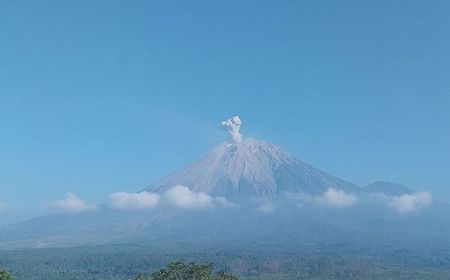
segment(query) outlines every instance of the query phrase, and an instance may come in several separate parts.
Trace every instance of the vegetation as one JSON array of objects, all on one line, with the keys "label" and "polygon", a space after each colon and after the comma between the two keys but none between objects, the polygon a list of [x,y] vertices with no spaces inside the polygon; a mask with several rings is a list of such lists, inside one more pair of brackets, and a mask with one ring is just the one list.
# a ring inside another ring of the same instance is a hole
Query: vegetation
[{"label": "vegetation", "polygon": [[[216,274],[212,272],[212,264],[201,264],[191,263],[187,264],[182,261],[178,261],[170,264],[156,272],[152,273],[152,280],[238,280],[238,277],[224,272],[220,272]],[[140,276],[135,280],[146,279]]]},{"label": "vegetation", "polygon": [[[403,250],[379,247],[373,248],[360,248],[342,245],[320,247],[314,246],[310,248],[306,246],[294,248],[280,247],[246,246],[238,246],[223,250],[210,246],[204,248],[177,246],[151,247],[132,245],[106,245],[104,246],[90,246],[73,248],[29,249],[10,251],[0,251],[0,266],[11,272],[17,280],[175,280],[177,275],[183,280],[237,280],[299,280],[349,280],[353,279],[364,280],[397,280],[410,279],[433,280],[450,279],[450,250],[438,254],[431,248],[419,247],[413,250]],[[187,262],[170,263],[180,258]],[[215,269],[224,271],[227,273],[216,273]],[[214,269],[208,264],[214,262]],[[11,278],[0,279],[1,280],[11,280]]]},{"label": "vegetation", "polygon": [[14,280],[14,279],[9,272],[8,272],[4,270],[0,269],[0,280]]}]

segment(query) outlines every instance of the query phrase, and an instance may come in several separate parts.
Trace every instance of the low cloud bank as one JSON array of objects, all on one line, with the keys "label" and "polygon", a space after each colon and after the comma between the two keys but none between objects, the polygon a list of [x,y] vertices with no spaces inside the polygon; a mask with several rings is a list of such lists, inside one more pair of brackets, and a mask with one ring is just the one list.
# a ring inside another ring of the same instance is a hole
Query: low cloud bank
[{"label": "low cloud bank", "polygon": [[64,211],[73,212],[77,212],[91,210],[98,208],[96,204],[86,202],[72,193],[67,193],[63,198],[52,203],[53,208],[59,209]]},{"label": "low cloud bank", "polygon": [[[171,207],[184,210],[199,209],[209,209],[215,207],[231,208],[238,205],[229,201],[224,197],[213,197],[205,193],[193,191],[185,186],[177,185],[160,194],[145,191],[138,193],[117,192],[110,195],[108,206],[114,209],[122,209],[126,210],[141,209],[151,209],[159,207]],[[303,193],[285,193],[286,197],[290,199],[296,203],[298,207],[302,207],[306,205],[315,205],[336,208],[345,208],[353,206],[357,203],[369,203],[377,200],[388,208],[392,209],[401,214],[414,212],[429,206],[433,203],[432,195],[427,192],[419,192],[394,196],[389,196],[381,193],[377,194],[359,196],[353,193],[349,193],[342,190],[332,188],[328,188],[322,195],[311,195]],[[55,208],[66,211],[83,211],[95,209],[97,205],[86,202],[72,193],[68,193],[61,199],[56,201],[51,205]],[[254,201],[255,210],[263,214],[269,214],[273,213],[277,210],[277,206],[274,201],[264,199]],[[9,207],[6,203],[0,202],[0,211]]]},{"label": "low cloud bank", "polygon": [[415,193],[409,194],[404,194],[400,196],[394,196],[389,198],[390,202],[389,201],[389,206],[401,214],[418,211],[420,209],[430,206],[432,203],[432,195],[427,192],[419,192]]},{"label": "low cloud bank", "polygon": [[257,211],[263,214],[271,214],[275,212],[277,208],[277,207],[275,203],[271,201],[263,201],[256,209]]},{"label": "low cloud bank", "polygon": [[132,210],[135,209],[150,209],[165,205],[165,206],[188,210],[191,209],[205,209],[218,206],[226,208],[235,207],[236,205],[223,197],[212,197],[205,193],[191,191],[187,186],[177,185],[168,190],[160,195],[156,193],[146,191],[138,193],[119,192],[111,194],[108,203],[109,207],[116,209]]},{"label": "low cloud bank", "polygon": [[229,201],[224,197],[218,196],[213,199],[213,202],[218,205],[225,208],[233,208],[237,206],[235,203]]},{"label": "low cloud bank", "polygon": [[296,203],[298,207],[302,207],[306,205],[318,205],[330,207],[343,208],[349,207],[353,205],[360,200],[357,195],[352,193],[348,193],[342,190],[332,188],[328,188],[327,191],[320,195],[312,195],[304,193],[285,193],[286,197],[292,200]]},{"label": "low cloud bank", "polygon": [[340,207],[342,208],[351,206],[357,202],[359,198],[355,195],[341,190],[337,190],[333,188],[329,188],[323,195],[316,198],[319,202],[330,206],[336,207]]},{"label": "low cloud bank", "polygon": [[213,198],[205,193],[199,192],[195,192],[191,191],[188,187],[177,185],[164,193],[163,196],[164,199],[169,205],[184,209],[207,208],[213,206]]},{"label": "low cloud bank", "polygon": [[109,204],[111,208],[118,209],[144,209],[153,208],[157,206],[160,201],[160,196],[157,194],[148,192],[132,193],[122,192],[118,192],[110,195]]},{"label": "low cloud bank", "polygon": [[397,196],[392,196],[381,193],[375,194],[368,194],[361,196],[332,188],[330,188],[321,195],[317,195],[315,196],[303,193],[286,193],[286,196],[296,202],[298,207],[302,207],[306,204],[315,205],[313,204],[323,205],[331,207],[342,208],[350,207],[359,202],[362,203],[368,203],[378,201],[383,203],[388,208],[392,209],[401,214],[409,213],[418,211],[429,206],[434,202],[431,194],[427,192],[418,192],[409,194],[405,194]]}]

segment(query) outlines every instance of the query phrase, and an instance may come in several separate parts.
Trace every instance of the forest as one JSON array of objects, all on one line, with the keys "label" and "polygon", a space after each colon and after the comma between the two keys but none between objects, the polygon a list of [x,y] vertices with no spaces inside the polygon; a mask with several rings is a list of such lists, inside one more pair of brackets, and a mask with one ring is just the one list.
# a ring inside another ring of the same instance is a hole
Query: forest
[{"label": "forest", "polygon": [[[449,255],[437,255],[431,250],[418,252],[401,250],[377,251],[367,254],[367,248],[348,248],[344,246],[327,248],[307,247],[290,250],[283,248],[255,248],[220,250],[213,247],[197,248],[178,247],[169,249],[165,248],[125,245],[105,245],[68,248],[29,249],[0,252],[0,267],[10,273],[2,272],[2,280],[43,280],[128,280],[132,279],[147,280],[179,279],[252,280],[278,279],[282,280],[307,279],[321,280],[346,279],[381,279],[385,280],[394,279],[450,279]],[[182,271],[183,278],[172,278],[174,271]]]}]

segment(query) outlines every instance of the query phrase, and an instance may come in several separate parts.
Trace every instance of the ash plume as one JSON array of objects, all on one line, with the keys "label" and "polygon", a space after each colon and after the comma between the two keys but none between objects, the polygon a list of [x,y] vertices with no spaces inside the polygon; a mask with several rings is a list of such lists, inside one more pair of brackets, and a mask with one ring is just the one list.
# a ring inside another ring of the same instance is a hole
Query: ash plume
[{"label": "ash plume", "polygon": [[234,116],[226,120],[221,122],[221,127],[227,130],[231,137],[234,142],[241,142],[242,140],[242,136],[240,132],[240,128],[242,123],[239,116]]}]

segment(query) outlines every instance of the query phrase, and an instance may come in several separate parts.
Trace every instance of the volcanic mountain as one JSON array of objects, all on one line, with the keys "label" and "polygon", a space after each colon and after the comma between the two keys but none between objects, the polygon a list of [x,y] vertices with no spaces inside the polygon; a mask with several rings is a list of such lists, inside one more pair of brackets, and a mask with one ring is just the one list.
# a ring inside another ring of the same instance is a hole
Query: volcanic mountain
[{"label": "volcanic mountain", "polygon": [[401,242],[411,244],[426,242],[450,243],[450,223],[445,219],[450,213],[450,207],[446,204],[433,202],[430,194],[423,192],[415,193],[412,189],[396,184],[378,182],[362,188],[321,171],[294,157],[279,147],[268,142],[244,137],[240,133],[241,119],[236,116],[221,123],[232,139],[221,144],[201,159],[135,193],[121,193],[122,197],[134,199],[127,203],[115,204],[110,201],[90,211],[73,213],[60,213],[32,219],[4,227],[0,232],[0,247],[38,247],[133,242],[187,242],[191,244],[202,242],[215,242],[221,246],[227,242],[248,244],[254,241],[288,245],[297,244],[332,244],[336,243],[357,244],[384,242]]},{"label": "volcanic mountain", "polygon": [[322,194],[329,188],[333,188],[351,192],[358,192],[359,187],[327,174],[295,158],[277,146],[265,141],[257,140],[253,138],[246,138],[241,141],[235,142],[225,142],[218,146],[214,150],[198,161],[149,186],[146,191],[162,193],[177,185],[188,186],[193,192],[200,192],[215,196],[222,196],[238,200],[247,197],[273,197],[287,192],[294,193]]}]

